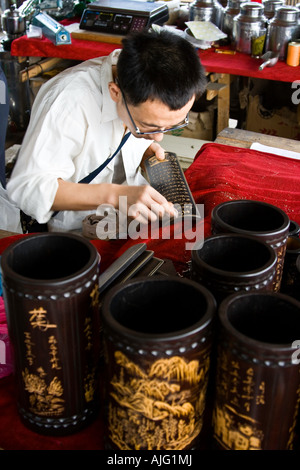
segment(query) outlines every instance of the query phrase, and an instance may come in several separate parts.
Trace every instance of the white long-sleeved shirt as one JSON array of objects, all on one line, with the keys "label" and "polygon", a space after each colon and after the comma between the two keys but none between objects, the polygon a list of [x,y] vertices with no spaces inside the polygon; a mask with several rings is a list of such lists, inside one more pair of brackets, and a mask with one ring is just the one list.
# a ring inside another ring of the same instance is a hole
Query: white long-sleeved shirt
[{"label": "white long-sleeved shirt", "polygon": [[[49,230],[76,230],[81,228],[82,221],[86,215],[96,211],[61,211],[53,218],[51,209],[58,187],[58,178],[76,183],[86,176],[115,152],[122,138],[124,131],[123,123],[118,116],[116,106],[109,93],[108,83],[113,80],[112,68],[117,62],[120,50],[115,50],[109,56],[86,61],[62,72],[42,86],[33,104],[30,121],[11,177],[7,185],[8,196],[27,214],[33,217],[40,223],[48,222]],[[131,135],[122,149],[120,157],[122,158],[126,177],[126,185],[146,184],[139,171],[139,165],[144,152],[152,142]],[[113,181],[115,163],[113,159],[108,165],[90,184]]]}]

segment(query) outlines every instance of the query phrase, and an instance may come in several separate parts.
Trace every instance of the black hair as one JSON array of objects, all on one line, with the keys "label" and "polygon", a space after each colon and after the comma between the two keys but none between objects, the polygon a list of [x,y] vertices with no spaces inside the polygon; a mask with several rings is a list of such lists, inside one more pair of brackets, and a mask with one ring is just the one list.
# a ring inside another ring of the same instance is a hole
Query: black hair
[{"label": "black hair", "polygon": [[192,44],[178,34],[164,30],[157,31],[153,30],[145,31],[126,36],[123,40],[123,47],[118,60],[117,69],[118,81],[129,103],[137,105],[149,100],[157,99],[168,106],[170,110],[177,110],[182,108],[194,95],[198,98],[202,95],[206,87],[207,82],[204,69],[201,63],[196,50]]}]

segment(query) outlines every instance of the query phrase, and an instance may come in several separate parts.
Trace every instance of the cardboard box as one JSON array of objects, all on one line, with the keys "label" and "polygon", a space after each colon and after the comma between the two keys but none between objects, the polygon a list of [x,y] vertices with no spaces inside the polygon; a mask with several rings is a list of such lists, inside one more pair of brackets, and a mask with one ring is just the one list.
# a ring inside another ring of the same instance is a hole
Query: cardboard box
[{"label": "cardboard box", "polygon": [[213,140],[213,130],[214,114],[214,110],[212,106],[205,111],[197,113],[192,111],[189,112],[189,123],[186,127],[170,132],[171,135],[204,140],[211,141]]},{"label": "cardboard box", "polygon": [[249,97],[246,122],[246,130],[275,136],[288,138],[296,140],[300,140],[299,104],[298,107],[298,111],[294,112],[286,106],[280,109],[267,109],[262,106],[259,95],[252,96],[250,95]]}]

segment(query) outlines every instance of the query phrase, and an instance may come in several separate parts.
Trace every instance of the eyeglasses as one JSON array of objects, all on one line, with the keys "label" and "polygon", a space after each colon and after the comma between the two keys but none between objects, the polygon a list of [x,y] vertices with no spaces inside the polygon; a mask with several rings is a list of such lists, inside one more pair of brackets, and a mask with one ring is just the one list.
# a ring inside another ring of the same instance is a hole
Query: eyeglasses
[{"label": "eyeglasses", "polygon": [[149,135],[165,133],[183,128],[187,126],[189,122],[189,112],[187,115],[185,119],[180,123],[179,124],[169,128],[150,131],[146,132],[142,132],[135,123],[131,114],[129,110],[125,96],[123,91],[118,81],[117,82],[117,83],[121,91],[126,110],[130,119],[135,130],[135,134],[140,135]]}]

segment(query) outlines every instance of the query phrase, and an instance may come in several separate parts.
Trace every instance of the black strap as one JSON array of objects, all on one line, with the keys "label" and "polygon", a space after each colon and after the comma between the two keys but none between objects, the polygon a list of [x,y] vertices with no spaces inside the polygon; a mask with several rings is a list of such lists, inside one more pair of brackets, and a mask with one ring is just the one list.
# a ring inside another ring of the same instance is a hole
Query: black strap
[{"label": "black strap", "polygon": [[120,143],[117,149],[111,157],[110,157],[96,169],[84,178],[78,182],[81,183],[89,183],[106,167],[110,162],[119,152],[128,139],[131,134],[129,131],[127,134],[125,134]]},{"label": "black strap", "polygon": [[[128,133],[124,135],[118,147],[112,156],[108,158],[97,168],[88,175],[79,181],[79,183],[90,183],[112,160],[120,151],[123,146],[131,135],[131,132],[128,132]],[[59,211],[57,211],[52,214],[52,218],[56,216],[57,215]]]}]

